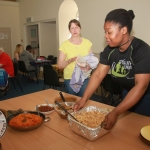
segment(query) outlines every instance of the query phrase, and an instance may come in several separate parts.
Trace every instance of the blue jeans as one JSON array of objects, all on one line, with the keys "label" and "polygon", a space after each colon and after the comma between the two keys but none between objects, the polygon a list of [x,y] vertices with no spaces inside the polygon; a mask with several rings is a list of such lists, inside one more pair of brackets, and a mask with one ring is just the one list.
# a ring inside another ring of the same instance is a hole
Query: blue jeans
[{"label": "blue jeans", "polygon": [[70,94],[82,97],[86,88],[89,81],[89,78],[84,80],[83,85],[78,93],[74,92],[70,86],[69,83],[70,83],[70,79],[65,80],[67,79],[64,80],[66,92]]},{"label": "blue jeans", "polygon": [[[140,101],[131,108],[128,110],[139,114],[140,114],[148,116],[150,116],[150,93],[145,95],[139,100]],[[128,91],[124,89],[123,91],[122,98],[125,99],[123,98],[127,95]]]}]

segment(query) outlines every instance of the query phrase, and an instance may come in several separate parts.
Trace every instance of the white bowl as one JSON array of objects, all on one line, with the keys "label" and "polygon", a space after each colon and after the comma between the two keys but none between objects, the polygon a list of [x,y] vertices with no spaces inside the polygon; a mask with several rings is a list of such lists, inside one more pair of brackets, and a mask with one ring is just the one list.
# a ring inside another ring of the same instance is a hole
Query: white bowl
[{"label": "white bowl", "polygon": [[42,59],[37,59],[39,61]]},{"label": "white bowl", "polygon": [[[47,112],[43,112],[39,110],[39,112],[43,113],[43,114],[50,114],[55,111],[55,109],[50,111],[47,111]],[[40,106],[47,106],[47,104],[40,104],[38,105],[39,108]],[[53,107],[54,108],[54,105],[53,104],[50,104],[48,106]],[[37,109],[35,108],[35,109]],[[37,110],[36,111],[37,111]]]}]

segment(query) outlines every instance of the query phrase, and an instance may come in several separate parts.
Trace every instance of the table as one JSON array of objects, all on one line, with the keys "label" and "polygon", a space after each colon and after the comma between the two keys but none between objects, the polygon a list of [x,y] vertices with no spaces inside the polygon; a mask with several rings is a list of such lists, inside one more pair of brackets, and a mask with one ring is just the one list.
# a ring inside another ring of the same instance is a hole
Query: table
[{"label": "table", "polygon": [[[35,62],[31,62],[29,63],[33,66],[35,66],[37,74],[38,74],[39,74],[40,70],[39,68],[38,70],[38,67],[43,66],[46,64],[51,64],[52,60],[36,60]],[[39,76],[40,75],[38,75],[38,76]]]},{"label": "table", "polygon": [[[51,149],[59,150],[60,149],[69,149],[67,150],[78,149],[80,150],[85,149],[95,150],[99,149],[106,150],[112,149],[110,150],[128,150],[126,149],[133,150],[149,150],[150,146],[144,143],[141,140],[139,136],[140,130],[142,127],[150,124],[150,118],[145,116],[129,112],[126,112],[121,115],[112,131],[108,133],[102,137],[94,141],[90,141],[80,136],[73,132],[70,128],[67,120],[63,119],[58,116],[57,112],[53,112],[53,113],[49,115],[51,117],[51,121],[43,124],[42,126],[35,130],[27,132],[21,132],[15,131],[9,128],[4,136],[2,137],[1,142],[4,149],[16,150],[19,149],[23,150],[34,149],[38,150],[43,148],[44,150]],[[22,108],[26,110],[34,110],[36,104],[40,104],[45,103],[45,99],[48,99],[49,103],[54,103],[54,99],[59,96],[59,91],[50,89],[22,96],[3,101],[0,102],[0,106],[4,109],[17,109]],[[100,107],[113,109],[113,107],[104,104],[89,100],[86,105],[89,106],[91,105]],[[63,93],[64,96],[70,94]],[[77,97],[78,101],[81,97]],[[30,142],[31,138],[33,142]],[[45,145],[45,147],[41,146]]]},{"label": "table", "polygon": [[[41,127],[35,130],[30,131],[26,132],[21,132],[13,130],[12,129],[8,127],[6,132],[4,136],[0,139],[0,141],[2,144],[2,146],[3,150],[35,150],[33,149],[39,150],[43,149],[44,150],[55,150],[60,149],[64,150],[68,149],[79,149],[88,150],[88,149],[67,138],[60,134],[59,134],[46,126],[46,123],[44,123]],[[15,108],[6,103],[1,101],[0,104],[0,108],[1,106],[4,110],[5,109],[13,110],[17,108]],[[73,145],[73,148],[72,147]]]},{"label": "table", "polygon": [[51,63],[53,61],[51,60],[36,60],[35,63],[37,65],[41,64],[40,65],[42,64],[43,65],[46,63]]}]

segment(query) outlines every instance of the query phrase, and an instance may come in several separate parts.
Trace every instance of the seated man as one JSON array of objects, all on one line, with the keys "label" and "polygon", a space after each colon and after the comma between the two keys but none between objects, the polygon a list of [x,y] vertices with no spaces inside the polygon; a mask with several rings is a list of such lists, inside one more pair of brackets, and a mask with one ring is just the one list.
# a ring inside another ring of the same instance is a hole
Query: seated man
[{"label": "seated man", "polygon": [[[24,61],[25,64],[28,71],[32,70],[36,70],[36,67],[32,65],[31,66],[31,62],[34,62],[35,60],[35,58],[34,58],[32,53],[30,52],[33,50],[31,46],[29,45],[25,48],[27,49],[23,51],[20,56],[20,61]],[[35,76],[32,74],[30,74],[30,79],[33,80]]]},{"label": "seated man", "polygon": [[27,70],[35,70],[36,69],[34,65],[33,67],[30,63],[30,62],[34,62],[35,60],[35,59],[32,54],[33,53],[29,53],[32,51],[32,47],[29,45],[25,48],[27,49],[23,51],[20,56],[20,59],[22,62],[23,60],[26,66]]},{"label": "seated man", "polygon": [[36,53],[35,49],[34,49],[29,45],[27,45],[26,48],[26,50],[29,49],[29,52],[34,56],[32,57],[36,58]]}]

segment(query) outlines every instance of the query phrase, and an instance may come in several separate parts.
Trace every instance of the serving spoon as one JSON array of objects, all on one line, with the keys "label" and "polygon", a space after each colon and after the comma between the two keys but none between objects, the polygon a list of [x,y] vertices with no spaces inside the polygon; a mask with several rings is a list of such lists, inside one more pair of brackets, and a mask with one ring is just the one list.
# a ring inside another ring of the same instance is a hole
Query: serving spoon
[{"label": "serving spoon", "polygon": [[46,102],[49,107],[48,99],[46,99]]},{"label": "serving spoon", "polygon": [[40,116],[39,112],[39,108],[38,105],[36,105],[36,109],[38,113],[39,117]]},{"label": "serving spoon", "polygon": [[75,120],[78,122],[79,122],[76,118],[67,111],[58,101],[55,101],[55,102],[61,109],[65,111],[65,113],[66,113],[70,116]]},{"label": "serving spoon", "polygon": [[66,103],[66,101],[62,93],[63,92],[59,92],[60,95],[64,103],[65,101]]}]

